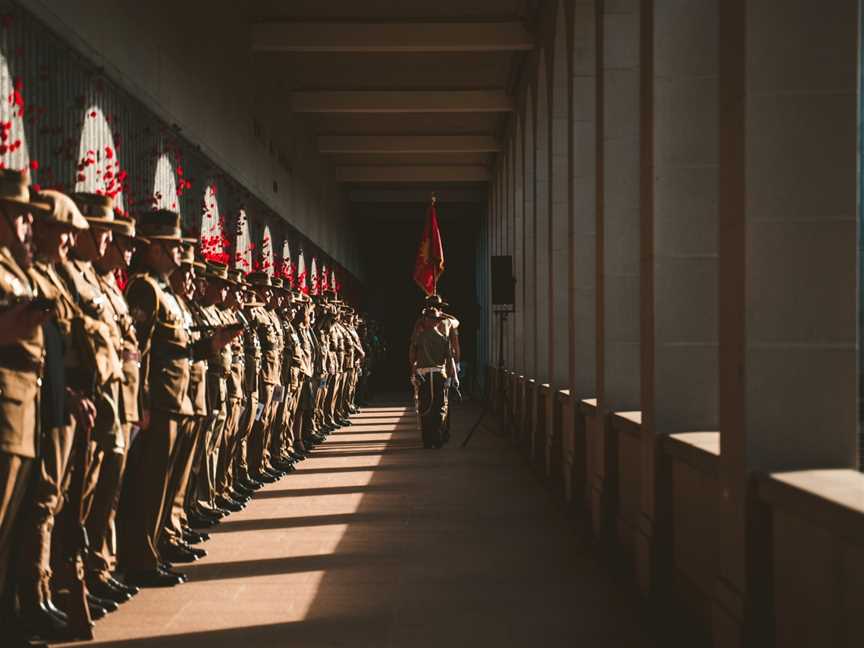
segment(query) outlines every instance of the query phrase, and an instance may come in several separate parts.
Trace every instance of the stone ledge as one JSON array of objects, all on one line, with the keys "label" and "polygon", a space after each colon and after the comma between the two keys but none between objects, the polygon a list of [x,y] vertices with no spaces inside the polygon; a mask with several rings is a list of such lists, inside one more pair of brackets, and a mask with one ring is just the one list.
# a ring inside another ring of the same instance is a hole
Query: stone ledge
[{"label": "stone ledge", "polygon": [[663,438],[664,449],[666,453],[690,465],[701,472],[715,476],[719,476],[720,441],[720,432],[706,432],[688,432],[669,435]]},{"label": "stone ledge", "polygon": [[758,476],[758,492],[760,499],[775,508],[809,521],[832,532],[859,546],[864,546],[864,474],[850,469],[822,469],[773,473]]},{"label": "stone ledge", "polygon": [[611,413],[611,423],[614,430],[630,434],[635,436],[639,436],[641,432],[642,419],[642,415],[641,411],[622,411]]},{"label": "stone ledge", "polygon": [[582,399],[579,403],[579,408],[583,415],[587,416],[591,416],[596,415],[597,411],[597,398],[591,398],[589,399]]}]

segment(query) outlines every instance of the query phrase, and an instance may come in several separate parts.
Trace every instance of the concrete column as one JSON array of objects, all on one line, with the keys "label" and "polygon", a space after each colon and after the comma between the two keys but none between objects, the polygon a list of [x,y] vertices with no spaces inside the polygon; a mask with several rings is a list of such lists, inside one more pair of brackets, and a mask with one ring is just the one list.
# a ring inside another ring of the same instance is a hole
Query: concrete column
[{"label": "concrete column", "polygon": [[535,209],[535,160],[536,156],[535,137],[536,124],[534,102],[534,88],[529,86],[526,94],[524,132],[524,186],[525,278],[523,285],[523,292],[525,320],[525,350],[526,362],[525,371],[526,379],[537,378],[537,294],[536,290],[537,264],[536,226],[537,216]]},{"label": "concrete column", "polygon": [[596,237],[596,139],[597,135],[596,112],[596,23],[594,1],[574,3],[573,25],[571,122],[572,126],[572,253],[570,259],[573,279],[570,302],[573,331],[571,338],[571,393],[579,399],[596,397],[595,367],[596,363],[596,295],[595,291]]},{"label": "concrete column", "polygon": [[[554,392],[570,386],[570,353],[571,337],[570,314],[571,288],[570,273],[571,235],[570,185],[571,179],[569,154],[570,140],[570,70],[567,19],[563,4],[559,2],[554,32],[550,118],[550,142],[549,151],[550,173],[550,200],[549,257],[551,301],[549,311],[549,380]],[[553,417],[548,416],[550,426]]]},{"label": "concrete column", "polygon": [[718,136],[717,125],[717,32],[718,0],[642,0],[643,41],[642,46],[643,111],[642,152],[642,435],[641,516],[638,523],[638,576],[644,591],[651,592],[657,585],[659,549],[654,543],[671,543],[673,539],[665,535],[664,502],[657,502],[656,480],[658,461],[656,435],[690,431],[717,431],[718,372],[717,325],[718,282],[717,235]]},{"label": "concrete column", "polygon": [[545,53],[540,50],[539,55],[537,95],[536,102],[535,208],[536,220],[536,280],[534,288],[536,295],[537,348],[536,379],[541,383],[546,383],[549,379],[550,320],[549,316],[550,300],[549,238],[550,233],[549,174],[549,128],[550,124],[549,103],[549,88]]},{"label": "concrete column", "polygon": [[603,203],[602,275],[597,278],[603,284],[597,307],[602,311],[603,329],[598,332],[603,351],[599,359],[598,376],[602,376],[598,394],[601,411],[638,410],[640,405],[639,306],[640,216],[640,171],[639,167],[640,139],[640,71],[639,67],[640,23],[639,0],[604,0],[602,22],[604,31],[602,72],[603,94]]},{"label": "concrete column", "polygon": [[857,0],[840,0],[816,5],[806,0],[723,0],[720,4],[719,128],[720,390],[721,467],[728,520],[722,520],[724,559],[716,588],[715,645],[765,644],[759,621],[765,617],[760,586],[768,577],[756,570],[765,561],[753,560],[755,512],[747,506],[748,480],[751,471],[852,467],[856,465],[857,395],[857,160],[859,9]]},{"label": "concrete column", "polygon": [[513,318],[514,342],[514,369],[519,372],[524,372],[525,366],[525,335],[524,328],[525,318],[524,285],[525,281],[524,264],[524,164],[524,141],[522,124],[523,120],[522,114],[516,114],[514,129],[514,275],[516,280],[515,299],[515,314]]}]

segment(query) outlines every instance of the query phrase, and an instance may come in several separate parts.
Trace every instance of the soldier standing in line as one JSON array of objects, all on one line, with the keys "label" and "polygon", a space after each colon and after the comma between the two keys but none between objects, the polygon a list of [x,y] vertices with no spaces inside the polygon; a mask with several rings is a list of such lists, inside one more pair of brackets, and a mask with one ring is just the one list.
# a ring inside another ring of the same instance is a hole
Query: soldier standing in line
[{"label": "soldier standing in line", "polygon": [[[225,497],[217,502],[216,481],[216,474],[220,449],[222,445],[228,414],[228,386],[227,382],[231,372],[232,354],[231,345],[226,345],[208,358],[207,383],[207,405],[210,416],[206,422],[205,440],[198,457],[198,473],[196,500],[205,507],[211,509],[220,509],[233,512],[241,510],[245,505]],[[215,331],[226,327],[221,312],[230,287],[227,271],[227,266],[209,261],[206,264],[204,290],[200,300],[200,311],[206,325]]]},{"label": "soldier standing in line", "polygon": [[238,501],[246,501],[254,491],[239,484],[235,478],[235,460],[241,434],[241,425],[244,420],[248,406],[246,388],[245,363],[246,349],[249,343],[247,339],[250,331],[248,322],[242,312],[244,304],[244,290],[242,272],[229,270],[227,274],[230,282],[229,290],[222,312],[223,319],[227,325],[239,325],[243,332],[231,341],[232,362],[230,373],[227,383],[228,399],[228,413],[225,432],[225,440],[220,451],[217,469],[217,493],[221,496],[229,497]]},{"label": "soldier standing in line", "polygon": [[253,479],[249,470],[249,453],[250,439],[258,410],[260,389],[263,376],[263,352],[258,330],[258,310],[263,307],[263,302],[255,301],[256,297],[241,270],[231,270],[234,274],[234,279],[244,290],[243,308],[238,313],[244,323],[243,339],[244,345],[244,370],[243,385],[245,396],[245,409],[241,417],[235,454],[232,460],[234,465],[235,483],[246,490],[250,494],[262,486],[262,482]]},{"label": "soldier standing in line", "polygon": [[325,439],[324,435],[319,435],[312,427],[312,413],[314,404],[315,392],[316,362],[320,354],[312,333],[313,305],[310,297],[298,291],[295,296],[299,303],[299,307],[295,321],[295,327],[300,338],[303,358],[303,363],[301,367],[301,381],[297,412],[295,416],[294,427],[294,435],[295,447],[305,449],[307,443],[311,445],[322,443]]},{"label": "soldier standing in line", "polygon": [[[104,359],[105,368],[100,371],[95,384],[90,386],[97,409],[97,415],[91,440],[84,496],[85,524],[88,531],[88,537],[101,545],[107,536],[107,527],[117,494],[117,473],[126,452],[126,442],[120,409],[121,401],[121,387],[125,377],[122,360],[123,341],[119,323],[93,264],[107,254],[113,239],[114,209],[113,199],[107,196],[85,193],[78,193],[71,196],[81,213],[90,225],[89,229],[77,236],[69,259],[58,265],[58,271],[65,280],[82,311],[92,318],[101,322],[109,337],[99,353]],[[91,601],[110,611],[116,610],[117,604],[129,599],[129,595],[109,585],[107,581],[91,579],[89,592],[101,600]],[[92,378],[82,376],[81,381],[88,384]]]},{"label": "soldier standing in line", "polygon": [[278,326],[283,346],[280,367],[280,379],[281,387],[277,388],[274,397],[272,424],[268,452],[270,463],[278,470],[288,472],[294,468],[284,460],[283,449],[287,444],[290,431],[292,403],[296,389],[296,334],[291,325],[293,306],[290,299],[290,292],[286,292],[282,278],[274,276],[271,280],[276,307],[271,311],[271,317],[275,316],[274,322]]},{"label": "soldier standing in line", "polygon": [[116,580],[110,573],[113,555],[110,538],[114,536],[114,524],[133,427],[137,427],[138,417],[139,358],[137,338],[129,310],[115,274],[119,270],[128,271],[134,249],[135,225],[132,219],[116,216],[108,226],[112,231],[112,242],[107,251],[94,264],[101,291],[106,297],[105,305],[121,336],[117,342],[124,376],[120,388],[118,408],[121,423],[122,441],[113,451],[104,455],[100,471],[99,483],[87,524],[90,549],[87,560],[87,580],[88,590],[101,598],[122,602],[138,591]]},{"label": "soldier standing in line", "polygon": [[248,444],[247,460],[250,476],[257,481],[272,483],[283,475],[269,466],[269,451],[271,428],[275,414],[274,391],[279,387],[280,391],[285,388],[281,385],[281,377],[283,343],[280,324],[273,310],[278,307],[278,301],[274,294],[270,276],[265,272],[254,272],[247,275],[247,279],[255,290],[259,299],[265,305],[253,310],[255,326],[262,347],[262,363],[258,405],[252,432]]},{"label": "soldier standing in line", "polygon": [[340,389],[335,404],[335,419],[341,426],[351,426],[347,409],[347,396],[349,389],[350,371],[353,366],[353,362],[355,349],[349,333],[344,323],[350,309],[346,304],[342,304],[337,317],[336,324],[340,332],[342,359],[341,367],[343,376],[340,385]]},{"label": "soldier standing in line", "polygon": [[315,330],[315,335],[317,339],[319,352],[318,359],[316,366],[317,383],[313,416],[313,432],[328,432],[332,430],[325,420],[325,404],[331,381],[331,337],[332,318],[330,306],[321,298],[316,306],[317,318]]},{"label": "soldier standing in line", "polygon": [[[51,587],[51,550],[55,519],[64,504],[64,479],[70,462],[75,435],[76,420],[66,415],[71,399],[80,403],[78,419],[90,426],[95,418],[95,406],[79,392],[67,391],[66,373],[80,369],[80,351],[71,343],[73,320],[84,317],[65,283],[56,272],[56,265],[67,261],[76,232],[88,229],[89,225],[69,198],[55,192],[34,195],[33,200],[42,203],[34,228],[35,260],[30,269],[30,275],[39,294],[51,301],[53,318],[44,325],[45,365],[40,354],[39,399],[34,393],[31,400],[40,407],[30,420],[39,425],[39,448],[31,497],[22,510],[22,519],[17,536],[20,551],[18,557],[18,594],[22,623],[27,632],[36,634],[46,639],[70,638],[67,615],[53,604]],[[9,422],[24,423],[20,419],[8,418]]]},{"label": "soldier standing in line", "polygon": [[[201,445],[204,434],[203,422],[207,419],[206,384],[207,360],[202,358],[190,359],[187,393],[192,406],[193,415],[184,418],[179,427],[177,440],[171,462],[173,467],[166,495],[166,505],[162,525],[161,539],[158,549],[161,558],[169,562],[184,563],[193,562],[206,555],[206,550],[193,548],[188,542],[191,511],[198,513],[191,505],[192,471],[197,448]],[[183,315],[184,324],[190,330],[190,341],[194,346],[202,337],[201,327],[204,323],[194,307],[197,303],[196,275],[203,270],[204,264],[195,260],[194,247],[189,243],[185,243],[183,249],[180,266],[170,274],[170,284]]]},{"label": "soldier standing in line", "polygon": [[325,422],[334,430],[345,424],[338,417],[338,400],[343,382],[344,352],[344,341],[342,332],[338,324],[339,318],[339,308],[342,302],[331,298],[330,303],[333,307],[332,317],[333,321],[330,330],[330,344],[332,364],[331,369],[331,383],[325,404]]},{"label": "soldier standing in line", "polygon": [[127,299],[136,328],[142,357],[142,387],[140,391],[140,419],[145,432],[140,435],[141,455],[134,474],[130,472],[127,483],[131,491],[129,499],[130,510],[136,512],[126,518],[118,557],[130,584],[144,586],[173,586],[184,581],[183,575],[161,567],[158,546],[162,529],[168,487],[173,467],[171,463],[180,426],[194,411],[188,395],[190,360],[205,358],[212,348],[220,348],[230,341],[230,335],[218,330],[211,338],[204,338],[193,345],[183,312],[169,283],[169,275],[180,265],[182,240],[179,215],[164,209],[143,214],[138,224],[138,233],[148,241],[139,252],[140,271],[131,278],[127,291]]}]

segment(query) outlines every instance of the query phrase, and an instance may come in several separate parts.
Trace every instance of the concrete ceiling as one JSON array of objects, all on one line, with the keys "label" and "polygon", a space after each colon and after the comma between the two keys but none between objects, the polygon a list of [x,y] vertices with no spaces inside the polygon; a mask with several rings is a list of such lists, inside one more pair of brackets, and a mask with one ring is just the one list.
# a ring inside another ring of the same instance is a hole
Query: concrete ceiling
[{"label": "concrete ceiling", "polygon": [[498,150],[501,133],[513,107],[512,83],[520,62],[535,45],[530,23],[535,11],[533,0],[293,0],[260,0],[248,6],[252,53],[258,73],[259,96],[266,96],[279,110],[290,111],[317,139],[320,152],[331,161],[341,182],[350,190],[420,190],[484,186]]}]

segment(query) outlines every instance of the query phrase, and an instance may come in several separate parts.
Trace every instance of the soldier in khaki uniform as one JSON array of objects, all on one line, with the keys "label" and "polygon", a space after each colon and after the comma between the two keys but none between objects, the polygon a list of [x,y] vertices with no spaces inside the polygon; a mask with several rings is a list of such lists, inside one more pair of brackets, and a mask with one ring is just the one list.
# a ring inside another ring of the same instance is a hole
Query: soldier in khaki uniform
[{"label": "soldier in khaki uniform", "polygon": [[338,322],[338,308],[342,303],[332,298],[329,303],[334,307],[332,315],[333,320],[330,328],[331,378],[324,407],[325,417],[325,424],[332,429],[338,429],[343,423],[337,419],[337,406],[343,380],[344,350],[343,337]]},{"label": "soldier in khaki uniform", "polygon": [[216,490],[219,496],[229,497],[239,502],[245,500],[251,495],[252,491],[236,483],[234,458],[240,441],[241,425],[248,407],[246,389],[246,350],[248,343],[249,325],[243,313],[244,280],[241,272],[228,270],[227,274],[230,284],[228,292],[222,312],[223,321],[228,325],[239,325],[243,332],[231,341],[231,366],[227,384],[228,414],[226,418],[224,441],[220,449],[217,468]]},{"label": "soldier in khaki uniform", "polygon": [[263,352],[258,329],[258,309],[263,308],[263,302],[255,301],[256,297],[251,291],[242,270],[234,270],[233,277],[238,286],[242,287],[248,300],[244,298],[242,310],[237,313],[244,326],[242,339],[244,347],[244,371],[243,384],[245,396],[245,407],[240,419],[236,447],[232,460],[234,466],[235,482],[249,494],[262,486],[262,483],[251,477],[249,469],[249,443],[258,410],[260,387],[262,382],[263,368]]},{"label": "soldier in khaki uniform", "polygon": [[137,591],[114,579],[111,573],[112,555],[110,538],[114,535],[116,514],[132,432],[138,423],[139,353],[136,333],[126,300],[117,281],[116,271],[128,271],[135,245],[135,222],[129,218],[116,216],[108,226],[112,232],[112,242],[107,251],[94,264],[100,287],[106,298],[106,308],[116,323],[120,337],[118,345],[123,375],[119,393],[118,413],[120,417],[122,442],[117,444],[114,451],[104,454],[99,477],[100,482],[87,523],[90,551],[87,563],[87,588],[99,597],[121,601]]},{"label": "soldier in khaki uniform", "polygon": [[184,581],[182,574],[162,569],[158,550],[166,502],[178,432],[186,417],[194,414],[188,391],[191,359],[204,359],[214,346],[219,349],[230,341],[225,332],[218,332],[193,344],[183,311],[169,282],[169,276],[181,263],[180,215],[163,209],[143,214],[138,223],[138,233],[148,241],[137,256],[139,265],[127,288],[127,299],[137,332],[142,359],[142,372],[139,406],[143,431],[139,438],[141,445],[139,461],[128,477],[130,510],[136,512],[125,520],[118,559],[126,571],[127,583],[143,586],[172,586]]},{"label": "soldier in khaki uniform", "polygon": [[330,432],[333,428],[326,422],[325,411],[325,405],[331,382],[332,357],[331,346],[331,332],[333,320],[332,307],[321,299],[316,308],[318,315],[315,328],[315,333],[318,343],[319,353],[316,365],[316,374],[318,378],[318,384],[315,396],[313,419],[313,429],[317,432]]},{"label": "soldier in khaki uniform", "polygon": [[278,305],[278,301],[274,295],[271,279],[265,272],[255,272],[247,275],[247,279],[254,288],[259,299],[265,305],[252,310],[256,330],[261,344],[262,352],[261,380],[259,387],[259,401],[251,435],[249,440],[247,457],[249,474],[254,480],[272,483],[282,475],[269,466],[269,454],[271,427],[275,415],[274,392],[277,388],[284,389],[281,384],[282,377],[281,373],[283,345],[282,332],[278,317],[273,311]]},{"label": "soldier in khaki uniform", "polygon": [[[233,361],[233,352],[230,344],[208,357],[207,386],[207,400],[210,417],[207,423],[206,439],[201,458],[197,498],[208,507],[231,511],[241,510],[244,505],[228,496],[217,492],[217,476],[219,456],[225,441],[226,427],[235,425],[234,419],[236,415],[233,403],[229,413],[228,387]],[[236,326],[236,322],[227,321],[223,308],[231,286],[227,266],[208,261],[206,265],[204,291],[199,302],[202,306],[201,312],[208,326],[214,330]]]},{"label": "soldier in khaki uniform", "polygon": [[[199,513],[192,505],[195,496],[190,495],[193,466],[198,448],[203,444],[204,424],[208,414],[206,399],[206,384],[207,360],[197,357],[190,360],[189,381],[187,393],[192,406],[193,415],[183,419],[178,432],[178,438],[171,461],[173,467],[166,497],[167,504],[163,520],[163,530],[159,548],[160,557],[170,562],[184,563],[193,562],[206,555],[206,551],[188,545],[190,517]],[[197,296],[195,284],[196,274],[203,271],[204,265],[194,259],[194,246],[185,243],[180,266],[170,274],[170,284],[175,294],[185,322],[190,331],[190,340],[193,346],[201,340],[202,335],[199,328],[205,323],[196,313]]]},{"label": "soldier in khaki uniform", "polygon": [[[83,317],[66,285],[56,272],[55,265],[66,261],[76,232],[86,230],[89,226],[70,199],[56,191],[32,197],[42,205],[34,231],[36,258],[29,271],[37,293],[53,302],[52,319],[43,326],[46,353],[44,371],[40,349],[39,372],[45,379],[34,379],[37,390],[30,398],[39,406],[39,416],[34,410],[32,422],[39,425],[39,453],[36,463],[36,477],[31,499],[26,503],[17,538],[21,548],[18,558],[18,592],[22,622],[27,631],[45,638],[67,638],[67,616],[53,604],[51,594],[51,548],[55,517],[60,512],[64,499],[63,482],[71,455],[76,425],[66,414],[71,398],[67,398],[65,377],[68,370],[78,368],[80,360],[75,348],[69,345],[73,319]],[[94,410],[89,400],[84,407],[92,417]]]},{"label": "soldier in khaki uniform", "polygon": [[276,469],[288,472],[294,469],[290,452],[293,442],[293,423],[298,400],[303,359],[300,339],[292,323],[295,307],[290,288],[286,288],[281,278],[273,278],[272,282],[277,293],[278,307],[274,311],[282,330],[283,348],[282,381],[284,388],[284,397],[278,408],[274,421],[270,452],[271,461]]}]

